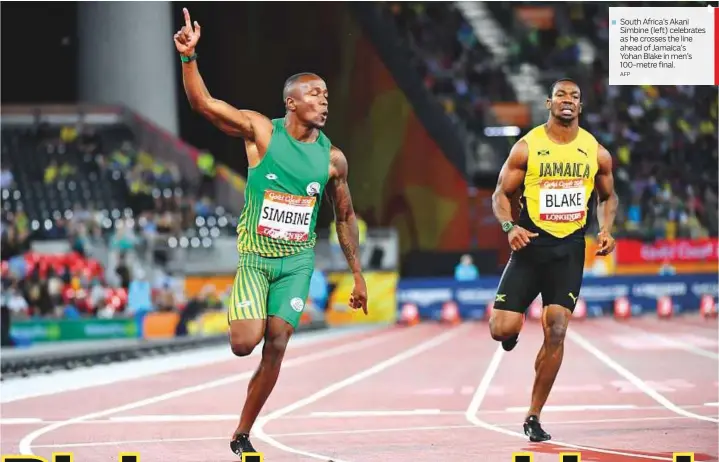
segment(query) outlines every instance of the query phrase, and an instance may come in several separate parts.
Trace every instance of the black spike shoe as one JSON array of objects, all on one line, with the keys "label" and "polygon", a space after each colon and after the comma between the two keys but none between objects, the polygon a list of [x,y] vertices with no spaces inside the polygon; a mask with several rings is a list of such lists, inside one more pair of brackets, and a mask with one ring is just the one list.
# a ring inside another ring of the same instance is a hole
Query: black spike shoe
[{"label": "black spike shoe", "polygon": [[249,435],[244,433],[240,433],[235,435],[233,439],[230,443],[230,447],[233,453],[241,457],[243,453],[253,453],[257,452],[252,445],[249,439]]},{"label": "black spike shoe", "polygon": [[501,342],[503,349],[508,352],[514,349],[515,346],[517,345],[518,341],[519,334],[515,334],[515,335]]},{"label": "black spike shoe", "polygon": [[531,442],[540,442],[550,440],[551,436],[542,429],[541,425],[537,416],[531,415],[525,421],[523,425],[525,436],[526,434]]}]

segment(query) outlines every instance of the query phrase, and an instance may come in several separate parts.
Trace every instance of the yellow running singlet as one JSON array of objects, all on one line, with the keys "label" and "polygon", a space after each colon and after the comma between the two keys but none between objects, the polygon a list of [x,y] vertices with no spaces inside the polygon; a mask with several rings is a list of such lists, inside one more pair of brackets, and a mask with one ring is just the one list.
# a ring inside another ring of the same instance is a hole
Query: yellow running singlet
[{"label": "yellow running singlet", "polygon": [[521,201],[522,209],[518,224],[551,240],[579,237],[584,238],[590,210],[590,201],[594,200],[594,182],[598,167],[598,141],[588,132],[580,127],[576,139],[566,144],[560,144],[550,140],[546,133],[544,124],[533,129],[522,138],[527,144],[529,154]]}]

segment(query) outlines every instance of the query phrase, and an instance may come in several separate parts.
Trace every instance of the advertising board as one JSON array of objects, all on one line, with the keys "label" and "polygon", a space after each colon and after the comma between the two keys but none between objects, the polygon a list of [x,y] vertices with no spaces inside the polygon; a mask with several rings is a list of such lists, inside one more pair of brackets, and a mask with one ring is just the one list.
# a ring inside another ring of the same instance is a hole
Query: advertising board
[{"label": "advertising board", "polygon": [[[698,310],[702,296],[706,294],[716,297],[718,289],[716,275],[706,274],[693,274],[691,275],[659,276],[613,276],[598,278],[585,278],[579,296],[587,303],[587,316],[595,316],[612,311],[615,300],[619,297],[627,297],[634,314],[655,311],[658,298],[662,296],[669,296],[672,300],[675,312]],[[483,277],[475,281],[459,281],[449,278],[404,279],[399,281],[397,289],[397,310],[405,303],[414,303],[418,308],[420,317],[424,319],[440,319],[442,305],[448,301],[453,301],[457,304],[461,317],[465,319],[483,319],[488,304],[494,300],[499,277]]]},{"label": "advertising board", "polygon": [[140,326],[135,318],[124,318],[104,319],[90,318],[88,319],[37,319],[13,321],[10,328],[10,335],[24,342],[30,343],[63,341],[120,339],[137,338],[140,334]]},{"label": "advertising board", "polygon": [[364,275],[367,286],[369,303],[367,316],[360,310],[349,309],[348,302],[354,283],[352,275],[348,273],[328,273],[328,281],[336,286],[330,295],[325,319],[329,326],[362,323],[394,323],[397,315],[396,306],[396,290],[399,277],[396,272],[369,272]]}]

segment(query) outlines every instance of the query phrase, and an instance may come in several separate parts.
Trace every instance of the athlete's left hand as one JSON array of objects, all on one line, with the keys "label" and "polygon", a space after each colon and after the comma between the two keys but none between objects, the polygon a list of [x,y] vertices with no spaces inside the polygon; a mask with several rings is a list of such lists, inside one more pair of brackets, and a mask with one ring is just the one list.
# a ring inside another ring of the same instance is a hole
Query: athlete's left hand
[{"label": "athlete's left hand", "polygon": [[350,296],[349,304],[352,309],[357,309],[361,308],[366,316],[368,312],[367,305],[367,287],[364,278],[361,274],[355,277],[354,286],[352,292]]},{"label": "athlete's left hand", "polygon": [[610,254],[614,249],[616,244],[614,239],[609,232],[605,230],[601,230],[598,235],[598,242],[599,246],[596,252],[596,255],[605,256]]}]

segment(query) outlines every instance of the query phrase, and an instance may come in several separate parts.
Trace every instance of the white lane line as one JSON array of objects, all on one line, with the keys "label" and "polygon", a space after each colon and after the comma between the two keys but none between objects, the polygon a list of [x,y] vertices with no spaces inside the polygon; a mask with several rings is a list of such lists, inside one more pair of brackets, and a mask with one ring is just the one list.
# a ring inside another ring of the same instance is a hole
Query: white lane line
[{"label": "white lane line", "polygon": [[637,376],[622,366],[583,337],[574,331],[567,331],[567,337],[586,351],[594,356],[608,367],[612,369],[627,380],[633,385],[647,395],[669,410],[677,414],[696,419],[715,423],[719,423],[717,419],[693,413],[685,410],[675,404],[659,393]]},{"label": "white lane line", "polygon": [[104,441],[84,442],[72,443],[50,444],[44,444],[34,445],[35,448],[67,448],[90,447],[115,446],[164,443],[179,442],[177,443],[186,442],[213,441],[218,440],[227,440],[228,436],[224,436],[181,438],[168,438],[154,439],[136,440],[114,441]]},{"label": "white lane line", "polygon": [[228,414],[226,415],[134,415],[110,417],[109,420],[116,423],[143,423],[166,422],[202,422],[234,420],[239,419],[239,415]]},{"label": "white lane line", "polygon": [[[542,413],[549,412],[571,412],[594,411],[621,410],[636,410],[638,406],[631,404],[609,405],[600,405],[549,405],[542,408]],[[528,412],[528,406],[520,406],[518,407],[509,407],[504,410],[507,412]]]},{"label": "white lane line", "polygon": [[[173,391],[123,405],[87,414],[51,424],[36,430],[23,437],[19,444],[19,450],[21,455],[32,455],[32,444],[34,440],[41,436],[66,426],[89,420],[107,416],[153,404],[194,393],[249,379],[255,371],[247,371],[242,373],[229,376],[197,385],[181,388]],[[397,338],[400,331],[391,330],[386,333],[356,342],[342,345],[323,351],[294,358],[283,363],[283,368],[294,367],[312,362],[347,353],[354,352],[359,348],[363,348]]]},{"label": "white lane line", "polygon": [[[275,438],[286,437],[325,436],[348,434],[363,434],[426,431],[461,429],[474,429],[477,425],[465,425],[425,426],[417,426],[390,428],[371,428],[347,430],[334,430],[307,432],[274,433],[270,435]],[[35,445],[34,448],[66,448],[108,446],[120,446],[176,442],[190,442],[226,440],[226,436],[208,437],[172,438],[140,440],[110,441],[94,441],[74,443]],[[679,416],[670,416],[668,417],[648,417],[612,419],[561,421],[547,421],[546,423],[553,425],[569,425],[603,423],[634,422],[661,420],[661,421],[687,419],[687,417]],[[516,426],[516,423],[496,425],[500,427]]]},{"label": "white lane line", "polygon": [[311,395],[272,412],[258,420],[254,429],[254,433],[259,439],[276,448],[284,451],[326,461],[331,459],[335,462],[347,462],[337,458],[301,450],[282,444],[264,432],[264,426],[269,422],[317,401],[337,391],[359,382],[403,361],[418,355],[447,341],[470,327],[469,325],[464,324],[433,338],[425,341],[353,375],[319,390]]},{"label": "white lane line", "polygon": [[[113,385],[121,382],[148,378],[165,373],[193,368],[219,367],[238,360],[232,354],[229,347],[225,345],[203,347],[196,350],[186,351],[164,356],[136,359],[121,363],[99,364],[89,368],[82,368],[66,371],[56,371],[48,375],[40,375],[23,378],[11,378],[3,381],[0,404],[38,397],[56,395],[63,392],[75,391],[105,385]],[[366,332],[379,331],[385,327],[372,326],[364,329],[350,328],[340,328],[337,332],[329,331],[316,331],[301,333],[291,340],[291,348],[303,347],[333,340],[339,338],[360,335]],[[249,357],[253,358],[259,356],[263,344],[259,344]]]},{"label": "white lane line", "polygon": [[[652,417],[635,417],[619,418],[599,419],[577,420],[560,420],[562,421],[543,420],[542,423],[554,426],[565,425],[574,425],[597,424],[609,423],[630,422],[643,422],[654,421],[677,420],[685,420],[690,418],[683,416],[654,416]],[[498,424],[498,426],[510,427],[515,427],[517,422],[509,424]]]},{"label": "white lane line", "polygon": [[[506,429],[501,426],[488,423],[480,419],[477,414],[482,403],[486,395],[492,380],[496,374],[504,354],[504,352],[500,344],[496,350],[465,413],[466,420],[479,427],[492,431],[510,436],[517,437],[528,441],[527,436],[522,433]],[[544,444],[550,444],[562,447],[623,456],[642,459],[662,460],[671,462],[672,458],[659,457],[604,449],[587,446],[576,445],[555,440],[544,441]]]},{"label": "white lane line", "polygon": [[705,350],[689,343],[683,342],[679,340],[663,334],[633,326],[618,325],[621,329],[643,337],[647,337],[650,342],[662,343],[667,346],[675,349],[682,350],[695,355],[719,361],[719,354],[711,351]]},{"label": "white lane line", "polygon": [[2,418],[0,421],[0,425],[17,425],[32,424],[36,424],[43,423],[43,419],[39,418]]},{"label": "white lane line", "polygon": [[[422,431],[475,428],[474,425],[447,425],[445,426],[428,426],[410,427],[361,429],[353,430],[335,430],[311,432],[273,433],[273,437],[326,436],[328,435],[349,434],[378,433],[395,432]],[[202,437],[135,440],[99,442],[95,441],[88,442],[38,445],[34,446],[37,448],[68,448],[83,447],[106,446],[120,446],[172,442],[187,442],[221,440],[227,440],[226,436],[220,437]],[[339,462],[336,458],[332,462]]]},{"label": "white lane line", "polygon": [[329,418],[340,418],[363,417],[383,417],[406,416],[441,415],[439,414],[446,414],[439,409],[417,409],[413,410],[374,410],[346,411],[322,411],[309,413],[310,417]]},{"label": "white lane line", "polygon": [[[175,422],[182,423],[216,421],[235,421],[239,419],[239,415],[231,414],[220,414],[216,415],[133,415],[113,417],[103,420],[88,420],[76,423],[79,425],[107,425],[127,423]],[[422,415],[437,415],[441,416],[460,415],[464,416],[466,411],[445,411],[430,409],[419,409],[421,410],[398,411],[350,411],[328,412],[314,412],[307,414],[287,415],[280,418],[284,420],[296,420],[326,418],[324,419],[341,418],[388,417]],[[62,422],[65,420],[48,420],[37,418],[26,418],[25,417],[0,419],[0,425],[20,425],[49,424]],[[643,417],[608,419],[553,422],[557,424],[574,422],[581,423],[644,420],[671,419],[685,419],[689,417],[679,416],[667,416],[663,417]],[[499,410],[480,410],[477,415],[501,415],[518,412],[526,412],[526,406]],[[648,411],[660,409],[666,409],[662,406],[632,406],[633,411]],[[709,407],[719,407],[719,403],[707,403],[699,405],[692,405],[682,406],[686,409],[693,409]],[[543,411],[554,408],[554,406],[546,406]]]}]

